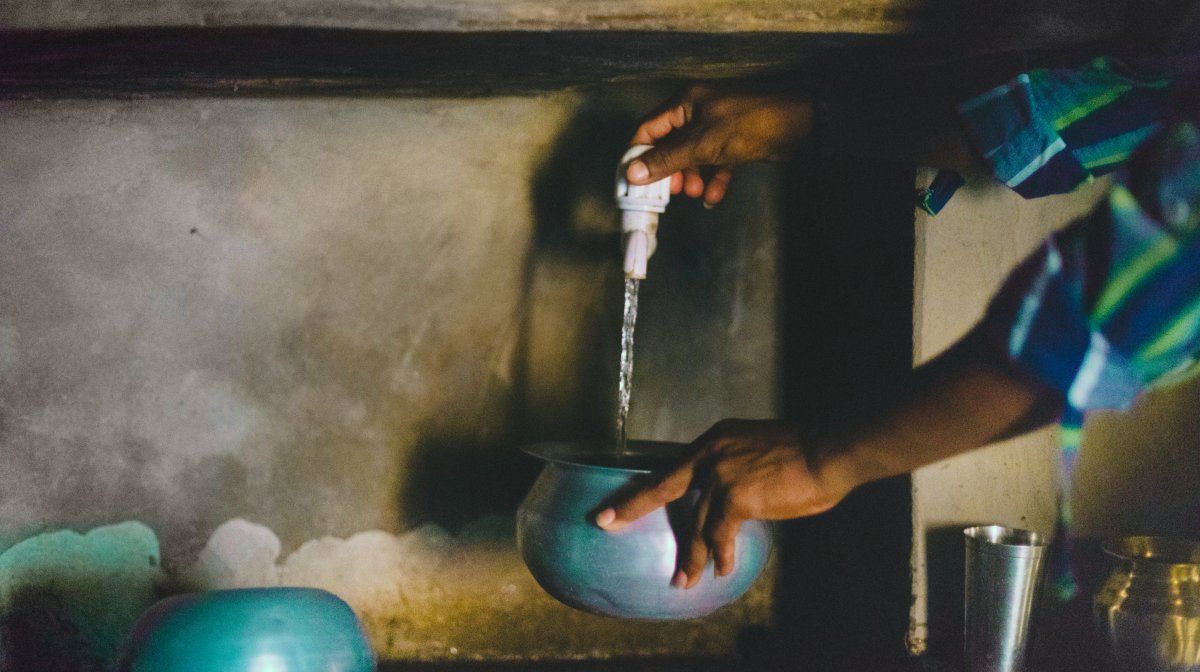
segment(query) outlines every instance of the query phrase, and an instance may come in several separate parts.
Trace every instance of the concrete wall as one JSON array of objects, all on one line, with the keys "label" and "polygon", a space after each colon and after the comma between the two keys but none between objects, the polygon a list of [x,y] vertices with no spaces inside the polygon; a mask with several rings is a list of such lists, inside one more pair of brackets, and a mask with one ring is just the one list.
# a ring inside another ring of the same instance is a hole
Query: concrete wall
[{"label": "concrete wall", "polygon": [[[909,648],[921,652],[932,639],[934,646],[954,639],[955,615],[961,608],[961,528],[974,524],[993,523],[1036,530],[1049,535],[1053,528],[1056,508],[1056,429],[1049,428],[918,470],[913,476],[914,553],[913,560],[914,601]],[[981,317],[991,296],[1010,270],[1049,233],[1087,212],[1103,191],[1103,184],[1093,184],[1074,194],[1028,201],[980,176],[960,190],[938,216],[917,213],[914,326],[914,361],[919,363],[932,358],[964,334]],[[934,173],[925,171],[918,175],[918,185],[928,184]]]},{"label": "concrete wall", "polygon": [[[201,587],[298,582],[329,587],[352,601],[384,657],[600,656],[647,653],[728,654],[742,625],[768,618],[769,580],[744,603],[703,624],[633,625],[579,615],[543,596],[521,566],[512,544],[512,512],[539,467],[516,450],[524,440],[604,436],[612,428],[621,293],[615,215],[610,199],[612,172],[637,115],[659,99],[663,91],[606,91],[478,100],[272,100],[9,103],[0,109],[0,546],[43,561],[56,551],[30,553],[37,532],[134,520],[144,524],[129,556],[140,567],[162,555],[163,581]],[[721,416],[770,416],[774,411],[774,246],[773,173],[753,170],[738,179],[729,205],[711,212],[685,206],[672,209],[643,294],[631,428],[632,436],[687,441]]]},{"label": "concrete wall", "polygon": [[[914,541],[914,602],[910,647],[922,650],[928,640],[954,640],[955,615],[961,618],[961,528],[972,524],[995,523],[1052,533],[1056,516],[1058,431],[1052,427],[919,470],[913,475]],[[1144,396],[1130,412],[1094,414],[1085,427],[1080,463],[1071,495],[1078,537],[1108,538],[1136,534],[1200,536],[1200,491],[1194,486],[1200,479],[1200,434],[1196,430],[1200,385],[1193,381]],[[1027,201],[981,177],[967,185],[936,218],[918,213],[917,230],[914,331],[915,361],[925,361],[950,345],[981,317],[987,302],[1012,266],[1032,250],[1044,236],[1088,212],[1105,192],[1108,180],[1100,180],[1071,194]],[[927,185],[931,171],[918,176],[918,184]],[[1079,557],[1080,564],[1095,564],[1095,558]]]}]

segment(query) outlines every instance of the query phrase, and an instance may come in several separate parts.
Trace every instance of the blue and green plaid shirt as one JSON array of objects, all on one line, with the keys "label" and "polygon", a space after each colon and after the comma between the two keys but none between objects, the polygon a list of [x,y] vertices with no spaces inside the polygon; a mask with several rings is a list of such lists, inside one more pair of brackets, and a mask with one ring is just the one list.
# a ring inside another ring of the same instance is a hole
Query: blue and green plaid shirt
[{"label": "blue and green plaid shirt", "polygon": [[[960,111],[969,134],[999,180],[1026,198],[1065,192],[1115,169],[1114,184],[1105,200],[1088,216],[1050,237],[1011,274],[989,306],[983,325],[1007,344],[1011,360],[1064,395],[1062,470],[1065,492],[1075,465],[1083,417],[1088,411],[1129,407],[1141,391],[1192,372],[1200,350],[1200,100],[1193,76],[1141,77],[1108,59],[1099,59],[1079,70],[1041,70],[1027,73],[961,104]],[[1075,591],[1068,572],[1058,572],[1058,589],[1065,598]],[[1061,529],[1072,522],[1066,494],[1061,509]]]}]

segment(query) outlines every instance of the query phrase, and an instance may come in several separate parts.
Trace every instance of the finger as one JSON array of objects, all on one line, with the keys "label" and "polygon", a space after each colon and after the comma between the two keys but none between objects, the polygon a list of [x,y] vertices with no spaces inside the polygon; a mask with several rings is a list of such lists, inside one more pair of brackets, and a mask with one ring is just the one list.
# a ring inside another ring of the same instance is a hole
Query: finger
[{"label": "finger", "polygon": [[670,472],[654,486],[637,490],[629,497],[598,513],[595,519],[596,524],[607,531],[613,532],[621,530],[631,522],[681,497],[687,490],[691,482],[694,467],[693,462],[689,460]]},{"label": "finger", "polygon": [[682,171],[683,175],[683,190],[686,195],[693,198],[697,198],[703,194],[705,189],[704,181],[697,169],[693,168],[687,168]]},{"label": "finger", "polygon": [[706,535],[715,564],[715,575],[720,576],[726,576],[732,573],[735,565],[736,551],[736,538],[742,521],[731,515],[727,507],[719,504],[710,506],[706,523]]},{"label": "finger", "polygon": [[650,145],[686,124],[689,117],[689,103],[676,103],[671,105],[664,110],[655,114],[642,123],[635,132],[631,144],[643,144]]},{"label": "finger", "polygon": [[705,490],[696,505],[692,524],[687,538],[679,552],[678,561],[679,569],[685,576],[676,578],[687,578],[683,583],[685,588],[692,588],[701,580],[704,569],[708,563],[710,556],[710,549],[705,536],[709,511],[712,503],[712,497],[711,490]]},{"label": "finger", "polygon": [[683,176],[682,171],[672,174],[671,178],[670,191],[672,195],[677,195],[682,191],[683,185]]},{"label": "finger", "polygon": [[[692,119],[694,108],[697,102],[710,96],[712,90],[699,86],[692,86],[680,92],[665,100],[644,118],[630,144],[654,144],[654,140],[661,136],[655,136],[650,133],[650,129],[645,127],[651,126],[669,133],[672,128],[680,127]],[[666,119],[671,127],[665,129],[657,123],[662,119]]]},{"label": "finger", "polygon": [[732,177],[732,172],[729,168],[723,167],[717,170],[709,180],[704,192],[703,200],[706,207],[712,207],[721,201],[725,195]]}]

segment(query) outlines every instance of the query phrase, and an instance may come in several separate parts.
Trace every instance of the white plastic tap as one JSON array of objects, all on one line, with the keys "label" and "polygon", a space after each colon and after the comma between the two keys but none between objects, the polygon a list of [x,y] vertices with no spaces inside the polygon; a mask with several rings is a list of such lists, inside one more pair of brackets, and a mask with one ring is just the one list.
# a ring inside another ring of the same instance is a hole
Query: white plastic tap
[{"label": "white plastic tap", "polygon": [[622,214],[622,224],[624,255],[624,273],[627,278],[645,279],[648,259],[653,255],[657,243],[656,238],[659,214],[665,211],[670,198],[670,177],[645,185],[630,185],[626,178],[626,172],[631,161],[650,149],[651,145],[635,145],[624,154],[618,167],[616,183],[616,199]]}]

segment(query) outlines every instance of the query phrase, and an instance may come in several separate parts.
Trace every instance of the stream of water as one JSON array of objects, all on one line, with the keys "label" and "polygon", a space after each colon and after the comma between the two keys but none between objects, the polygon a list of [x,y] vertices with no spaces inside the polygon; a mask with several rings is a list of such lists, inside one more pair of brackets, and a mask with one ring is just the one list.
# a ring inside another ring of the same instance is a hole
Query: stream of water
[{"label": "stream of water", "polygon": [[628,277],[625,281],[624,296],[624,307],[621,337],[620,368],[618,384],[618,402],[616,426],[616,449],[618,456],[622,456],[627,452],[626,439],[626,423],[631,399],[634,335],[637,317],[639,280]]}]

